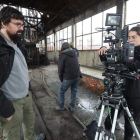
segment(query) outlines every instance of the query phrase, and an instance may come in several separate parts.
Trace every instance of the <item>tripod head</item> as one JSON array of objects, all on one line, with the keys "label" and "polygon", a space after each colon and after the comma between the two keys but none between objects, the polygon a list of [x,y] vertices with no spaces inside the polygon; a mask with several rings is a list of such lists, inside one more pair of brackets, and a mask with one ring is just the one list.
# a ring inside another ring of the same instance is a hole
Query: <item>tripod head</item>
[{"label": "tripod head", "polygon": [[106,72],[101,75],[105,76],[104,81],[104,90],[105,94],[111,97],[115,97],[113,98],[118,97],[116,98],[120,97],[123,97],[123,90],[125,90],[126,79],[131,79],[135,80],[139,77],[139,73],[127,71],[127,70],[122,71],[116,70],[106,70],[104,71]]},{"label": "tripod head", "polygon": [[107,95],[113,97],[121,97],[122,95],[122,88],[124,83],[124,79],[123,79],[118,76],[114,74],[107,73],[103,73],[104,76],[106,76],[104,79],[104,86],[105,86],[104,90]]}]

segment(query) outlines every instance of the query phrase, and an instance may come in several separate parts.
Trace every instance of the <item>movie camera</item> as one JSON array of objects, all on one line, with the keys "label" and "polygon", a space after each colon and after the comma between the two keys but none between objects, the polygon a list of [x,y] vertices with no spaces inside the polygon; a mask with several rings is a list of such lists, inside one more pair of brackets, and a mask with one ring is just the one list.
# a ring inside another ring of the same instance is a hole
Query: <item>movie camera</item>
[{"label": "movie camera", "polygon": [[[105,38],[104,43],[109,43],[110,49],[107,50],[105,54],[99,56],[103,64],[105,72],[101,75],[105,76],[104,81],[104,93],[102,93],[97,105],[96,104],[95,110],[89,121],[87,125],[86,130],[84,130],[84,134],[88,136],[91,140],[115,140],[115,135],[114,135],[117,118],[118,112],[120,106],[121,104],[123,108],[134,131],[138,140],[140,140],[140,136],[131,114],[128,108],[127,102],[123,96],[122,91],[124,90],[125,84],[126,79],[131,79],[136,80],[139,76],[139,70],[135,69],[135,71],[130,69],[130,65],[135,67],[134,60],[134,43],[130,42],[127,42],[128,38],[128,26],[125,26],[122,30],[118,31],[117,30],[117,26],[118,28],[121,24],[122,15],[120,14],[107,14],[106,19],[106,26],[110,26],[107,28],[98,28],[98,30],[107,32],[107,36]],[[114,114],[111,131],[108,133],[105,132],[105,128],[102,126],[103,114],[104,110],[107,106],[110,107],[114,108],[115,111]],[[120,40],[122,44],[122,48],[116,49],[116,45]],[[100,109],[100,116],[98,116],[98,125],[97,123],[97,119],[95,119],[95,117],[97,118],[97,113]],[[110,32],[112,31],[116,31],[116,35]]]},{"label": "movie camera", "polygon": [[[105,91],[109,93],[108,94],[115,96],[116,95],[117,96],[122,95],[121,93],[122,87],[125,83],[125,78],[132,79],[137,79],[135,78],[139,77],[139,70],[133,71],[130,69],[129,68],[130,65],[135,67],[135,64],[133,64],[134,60],[134,49],[135,47],[133,42],[127,42],[128,38],[128,26],[125,26],[121,31],[117,31],[117,27],[121,26],[121,22],[122,16],[121,14],[107,14],[106,19],[106,24],[104,25],[109,26],[109,27],[105,29],[103,28],[99,28],[102,29],[104,31],[106,31],[108,35],[105,38],[104,43],[109,43],[110,49],[107,50],[105,54],[99,56],[103,64],[105,71],[105,73],[103,73],[103,76],[105,76],[104,81]],[[118,49],[116,49],[116,44],[119,43],[120,40],[122,44],[122,47]],[[116,31],[116,35],[112,34],[111,32],[112,31]],[[112,35],[116,38],[113,39]]]}]

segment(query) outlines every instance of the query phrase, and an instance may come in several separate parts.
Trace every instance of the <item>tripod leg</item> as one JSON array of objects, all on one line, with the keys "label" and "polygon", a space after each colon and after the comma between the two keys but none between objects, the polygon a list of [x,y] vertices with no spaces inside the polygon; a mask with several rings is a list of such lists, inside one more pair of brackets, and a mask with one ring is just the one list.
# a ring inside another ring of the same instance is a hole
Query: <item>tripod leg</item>
[{"label": "tripod leg", "polygon": [[96,136],[95,134],[95,139],[93,140],[98,140],[99,134],[99,129],[101,125],[103,114],[105,106],[105,105],[102,104],[100,115],[97,127]]},{"label": "tripod leg", "polygon": [[107,135],[105,140],[108,140],[109,139]]},{"label": "tripod leg", "polygon": [[103,132],[101,132],[99,136],[99,140],[102,140],[103,138]]},{"label": "tripod leg", "polygon": [[114,136],[115,129],[117,118],[118,113],[119,105],[116,105],[116,107],[114,115],[113,122],[110,135],[110,140],[113,140]]},{"label": "tripod leg", "polygon": [[105,132],[103,128],[102,126],[102,128],[99,136],[99,140],[103,140],[103,137]]},{"label": "tripod leg", "polygon": [[[111,113],[112,115],[111,115],[113,118],[113,123],[112,124],[111,131],[107,133],[106,131],[106,138],[105,136],[106,140],[110,139],[108,140],[113,140],[115,135],[114,135],[116,123],[118,114],[119,106],[120,106],[120,102],[117,103],[119,104],[114,104],[116,105],[112,106],[111,112],[112,111]],[[114,114],[114,116],[112,116],[113,114]],[[115,107],[115,112],[114,110]]]},{"label": "tripod leg", "polygon": [[140,140],[140,135],[135,124],[132,116],[128,108],[129,107],[124,107],[125,112],[126,110],[127,116],[128,118],[132,128],[138,140]]}]

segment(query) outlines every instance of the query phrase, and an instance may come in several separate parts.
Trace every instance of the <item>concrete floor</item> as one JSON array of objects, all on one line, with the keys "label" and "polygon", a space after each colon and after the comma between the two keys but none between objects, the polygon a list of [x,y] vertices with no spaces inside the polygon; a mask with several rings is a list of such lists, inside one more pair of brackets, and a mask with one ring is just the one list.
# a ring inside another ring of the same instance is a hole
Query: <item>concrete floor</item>
[{"label": "concrete floor", "polygon": [[[49,134],[51,139],[50,140],[83,140],[85,139],[82,135],[83,131],[83,127],[76,121],[75,120],[71,112],[67,110],[65,111],[59,111],[55,110],[55,106],[59,105],[58,104],[58,102],[54,92],[50,91],[53,90],[46,85],[43,84],[43,82],[41,72],[43,72],[38,69],[34,69],[33,71],[32,69],[33,74],[33,78],[30,80],[31,86],[32,91],[35,98],[34,97],[34,101],[40,113],[47,130]],[[38,132],[38,123],[36,120],[36,124],[35,127]],[[42,129],[40,126],[39,129]],[[49,140],[48,136],[47,139],[48,140]]]},{"label": "concrete floor", "polygon": [[[60,81],[58,75],[58,69],[57,65],[53,64],[52,64],[48,66],[43,66],[37,69],[32,69],[29,73],[33,70],[35,81],[33,80],[32,79],[31,83],[33,90],[33,98],[36,105],[39,111],[39,113],[36,111],[35,104],[34,106],[36,114],[35,132],[38,134],[44,132],[47,136],[47,132],[52,137],[51,140],[80,140],[84,139],[82,136],[83,132],[83,128],[78,124],[74,122],[73,116],[70,112],[66,111],[67,112],[59,112],[55,111],[55,106],[58,105],[58,100],[53,97],[57,97],[60,84]],[[93,114],[95,105],[98,102],[99,96],[98,94],[87,88],[80,82],[78,89],[76,104],[76,108],[73,114],[78,117],[81,122],[86,125]],[[103,80],[103,78],[102,74],[103,70],[99,70],[90,68],[88,68],[82,66],[81,65],[82,73],[91,77],[96,77],[96,79]],[[124,130],[124,120],[122,116],[119,120],[120,124],[121,130],[117,130],[115,131],[116,139],[119,140],[123,140]],[[65,106],[68,107],[70,102],[70,89],[68,89],[68,90],[65,94]],[[39,72],[43,72],[45,77],[44,76],[44,81],[47,85],[47,89],[42,86],[42,77],[39,73]],[[42,120],[40,120],[39,114],[42,116]],[[106,117],[107,113],[108,112],[106,112],[103,119]],[[132,140],[136,140],[135,136]]]}]

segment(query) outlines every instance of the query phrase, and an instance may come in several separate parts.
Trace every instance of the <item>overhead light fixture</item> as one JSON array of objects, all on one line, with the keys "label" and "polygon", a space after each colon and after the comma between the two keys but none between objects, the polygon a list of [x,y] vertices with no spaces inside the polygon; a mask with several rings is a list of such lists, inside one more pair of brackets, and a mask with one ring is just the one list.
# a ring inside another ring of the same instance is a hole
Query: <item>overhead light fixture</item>
[{"label": "overhead light fixture", "polygon": [[50,17],[47,13],[47,18],[49,18]]}]

